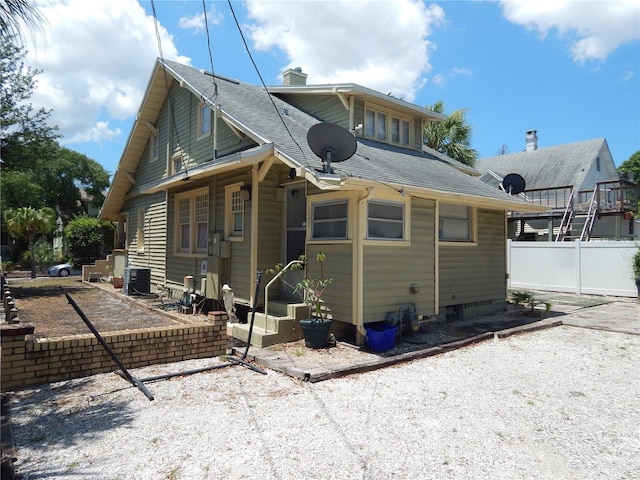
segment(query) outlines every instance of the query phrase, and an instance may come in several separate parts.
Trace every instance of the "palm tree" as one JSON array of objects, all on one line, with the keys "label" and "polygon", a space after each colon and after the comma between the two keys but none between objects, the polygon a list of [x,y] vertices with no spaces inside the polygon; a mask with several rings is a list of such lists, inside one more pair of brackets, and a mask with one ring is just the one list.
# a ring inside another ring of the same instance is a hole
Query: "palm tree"
[{"label": "palm tree", "polygon": [[42,234],[46,235],[52,231],[56,224],[56,214],[54,210],[48,207],[37,210],[31,207],[21,207],[19,208],[6,210],[4,214],[6,224],[8,232],[14,237],[27,237],[29,246],[31,270],[31,278],[36,278],[35,242],[38,235]]},{"label": "palm tree", "polygon": [[21,24],[28,30],[33,32],[40,29],[41,25],[45,20],[39,10],[35,0],[0,0],[0,36],[7,38],[12,42],[16,39],[22,40],[22,33]]},{"label": "palm tree", "polygon": [[[446,155],[455,160],[469,166],[474,166],[477,155],[477,151],[469,147],[472,132],[472,128],[466,121],[464,117],[466,109],[455,111],[442,122],[433,122],[425,124],[423,134],[425,145]],[[425,107],[436,113],[444,114],[444,102],[438,101],[434,105]]]}]

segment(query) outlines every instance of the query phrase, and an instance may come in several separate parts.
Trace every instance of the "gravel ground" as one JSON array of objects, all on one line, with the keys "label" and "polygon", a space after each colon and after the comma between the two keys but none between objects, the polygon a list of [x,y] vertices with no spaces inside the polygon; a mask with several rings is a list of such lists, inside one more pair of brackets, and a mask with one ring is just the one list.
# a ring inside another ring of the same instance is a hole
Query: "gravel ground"
[{"label": "gravel ground", "polygon": [[[155,397],[153,402],[113,373],[16,392],[10,400],[18,458],[15,472],[23,479],[312,479],[607,479],[638,479],[640,470],[640,336],[563,326],[477,344],[470,347],[392,367],[318,383],[302,383],[270,370],[266,376],[239,365],[146,384]],[[214,361],[199,360],[132,371],[139,378],[211,365]]]}]

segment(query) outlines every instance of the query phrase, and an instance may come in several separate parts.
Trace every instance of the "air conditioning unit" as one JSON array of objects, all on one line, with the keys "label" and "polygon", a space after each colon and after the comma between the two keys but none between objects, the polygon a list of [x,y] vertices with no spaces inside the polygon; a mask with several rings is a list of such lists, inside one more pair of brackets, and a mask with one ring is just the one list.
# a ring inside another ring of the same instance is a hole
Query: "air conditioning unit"
[{"label": "air conditioning unit", "polygon": [[147,268],[127,267],[124,272],[123,285],[123,293],[127,295],[134,295],[149,294],[150,292],[151,276],[151,269]]}]

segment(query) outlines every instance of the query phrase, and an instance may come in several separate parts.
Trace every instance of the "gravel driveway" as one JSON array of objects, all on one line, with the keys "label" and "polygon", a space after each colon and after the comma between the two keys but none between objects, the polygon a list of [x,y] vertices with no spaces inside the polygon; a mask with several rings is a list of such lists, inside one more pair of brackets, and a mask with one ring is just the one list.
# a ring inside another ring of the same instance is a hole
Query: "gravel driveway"
[{"label": "gravel driveway", "polygon": [[[637,479],[640,471],[640,336],[563,326],[479,344],[389,368],[313,384],[296,381],[271,370],[265,376],[240,365],[146,384],[156,399],[152,402],[115,374],[106,374],[18,392],[11,399],[12,419],[17,447],[16,473],[24,479],[347,479]],[[133,375],[141,378],[210,365],[216,360],[199,361],[134,370]]]}]

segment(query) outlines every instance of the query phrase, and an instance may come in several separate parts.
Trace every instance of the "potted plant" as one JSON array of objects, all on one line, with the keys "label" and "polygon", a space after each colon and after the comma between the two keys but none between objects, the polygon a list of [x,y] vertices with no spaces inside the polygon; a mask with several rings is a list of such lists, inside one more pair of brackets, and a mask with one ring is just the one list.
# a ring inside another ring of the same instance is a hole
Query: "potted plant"
[{"label": "potted plant", "polygon": [[638,302],[640,302],[640,248],[639,246],[635,254],[632,258],[632,270],[635,281],[635,283],[638,293]]},{"label": "potted plant", "polygon": [[[302,300],[307,307],[309,312],[309,318],[300,320],[301,327],[305,341],[306,347],[317,349],[326,347],[328,340],[332,321],[328,316],[328,311],[324,308],[322,296],[332,282],[332,278],[325,278],[323,265],[325,258],[325,254],[320,252],[315,256],[319,267],[319,275],[311,275],[310,268],[306,255],[301,255],[298,263],[292,265],[291,270],[300,270],[305,266],[305,273],[302,279],[294,285],[289,284],[286,280],[282,279],[286,284],[293,288],[293,293],[302,295]],[[279,273],[283,268],[283,264],[278,264],[274,268],[269,270],[270,273]]]}]

